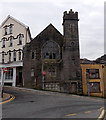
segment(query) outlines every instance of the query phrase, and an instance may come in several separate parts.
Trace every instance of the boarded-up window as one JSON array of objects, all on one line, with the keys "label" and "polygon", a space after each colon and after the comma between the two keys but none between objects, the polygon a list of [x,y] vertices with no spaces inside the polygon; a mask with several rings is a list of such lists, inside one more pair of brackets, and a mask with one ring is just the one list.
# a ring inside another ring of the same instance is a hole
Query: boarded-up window
[{"label": "boarded-up window", "polygon": [[89,89],[91,90],[88,90],[92,93],[96,93],[100,92],[100,82],[90,82],[89,85]]},{"label": "boarded-up window", "polygon": [[89,79],[99,79],[100,78],[99,73],[99,69],[86,69],[86,77]]}]

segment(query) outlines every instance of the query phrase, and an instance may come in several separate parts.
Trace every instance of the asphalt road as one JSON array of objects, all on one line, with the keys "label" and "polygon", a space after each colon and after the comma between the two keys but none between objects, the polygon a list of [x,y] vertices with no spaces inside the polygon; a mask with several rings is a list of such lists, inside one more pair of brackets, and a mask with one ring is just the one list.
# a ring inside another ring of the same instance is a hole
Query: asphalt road
[{"label": "asphalt road", "polygon": [[104,100],[101,98],[88,97],[80,96],[65,94],[58,93],[52,92],[47,92],[22,89],[14,88],[12,88],[8,87],[10,88],[5,88],[5,92],[12,94],[17,98],[12,101],[4,104],[3,103],[2,110],[3,114],[3,118],[42,118],[64,118],[64,120],[67,118],[76,118],[74,119],[81,118],[85,118],[85,120],[88,120],[88,118],[93,118],[96,120],[100,114],[103,106],[104,106]]}]

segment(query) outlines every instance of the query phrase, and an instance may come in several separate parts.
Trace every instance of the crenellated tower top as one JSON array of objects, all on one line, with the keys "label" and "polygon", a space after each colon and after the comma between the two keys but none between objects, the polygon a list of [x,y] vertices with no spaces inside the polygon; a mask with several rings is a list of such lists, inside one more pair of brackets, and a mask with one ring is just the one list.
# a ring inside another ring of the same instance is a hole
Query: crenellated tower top
[{"label": "crenellated tower top", "polygon": [[78,12],[74,12],[71,8],[69,12],[65,11],[64,14],[63,19],[63,23],[64,25],[64,21],[67,20],[75,20],[79,21],[78,16]]}]

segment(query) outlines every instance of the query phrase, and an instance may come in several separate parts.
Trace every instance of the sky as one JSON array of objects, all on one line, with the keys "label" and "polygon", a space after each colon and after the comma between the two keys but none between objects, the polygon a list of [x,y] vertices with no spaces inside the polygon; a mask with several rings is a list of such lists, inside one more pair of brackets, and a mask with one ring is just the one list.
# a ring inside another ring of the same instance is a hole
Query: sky
[{"label": "sky", "polygon": [[63,13],[64,11],[68,11],[71,9],[76,12],[77,11],[79,15],[79,36],[80,54],[80,58],[86,58],[91,60],[95,60],[96,59],[104,54],[104,0],[0,0],[0,24],[5,20],[8,15],[10,15],[23,23],[28,26],[29,26],[31,32],[32,38],[36,37],[36,35],[40,33],[43,29],[51,23],[63,34],[63,28],[62,24],[63,20]]}]

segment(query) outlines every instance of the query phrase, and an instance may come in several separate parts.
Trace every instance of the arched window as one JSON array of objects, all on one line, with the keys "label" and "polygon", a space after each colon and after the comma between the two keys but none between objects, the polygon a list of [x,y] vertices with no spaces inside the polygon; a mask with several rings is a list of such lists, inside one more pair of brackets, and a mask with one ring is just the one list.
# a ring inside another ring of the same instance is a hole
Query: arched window
[{"label": "arched window", "polygon": [[48,41],[43,45],[42,50],[42,58],[45,59],[59,59],[60,57],[60,50],[59,46],[56,42],[52,41]]}]

